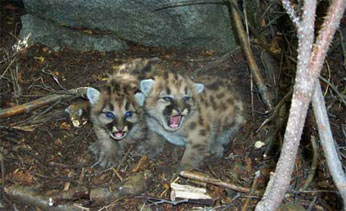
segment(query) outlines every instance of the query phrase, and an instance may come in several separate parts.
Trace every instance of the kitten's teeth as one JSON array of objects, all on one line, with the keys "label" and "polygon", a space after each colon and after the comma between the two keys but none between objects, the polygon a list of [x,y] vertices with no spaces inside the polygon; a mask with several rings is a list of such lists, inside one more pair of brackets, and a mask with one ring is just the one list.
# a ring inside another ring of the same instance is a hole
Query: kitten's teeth
[{"label": "kitten's teeth", "polygon": [[179,114],[179,112],[177,110],[173,109],[172,114],[172,116],[175,116]]}]

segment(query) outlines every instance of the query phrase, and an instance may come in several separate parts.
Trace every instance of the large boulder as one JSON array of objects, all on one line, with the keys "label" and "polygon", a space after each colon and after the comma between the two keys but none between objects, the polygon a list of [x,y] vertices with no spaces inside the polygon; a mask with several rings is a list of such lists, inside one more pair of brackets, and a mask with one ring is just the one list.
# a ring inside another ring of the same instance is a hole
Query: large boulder
[{"label": "large boulder", "polygon": [[38,18],[29,14],[21,16],[22,28],[20,34],[20,38],[28,38],[28,41],[38,43],[52,48],[57,51],[64,48],[68,48],[81,51],[89,51],[93,50],[102,51],[122,51],[128,49],[128,45],[123,41],[117,39],[116,37],[108,35],[92,35],[84,32],[80,30],[71,30],[54,23]]},{"label": "large boulder", "polygon": [[24,0],[25,10],[29,13],[42,18],[61,24],[68,27],[100,30],[104,33],[108,33],[122,40],[130,41],[137,44],[147,46],[204,49],[214,49],[220,51],[227,51],[232,49],[236,46],[231,26],[228,6],[221,4],[199,4],[193,5],[189,4],[184,6],[171,4],[169,0]]}]

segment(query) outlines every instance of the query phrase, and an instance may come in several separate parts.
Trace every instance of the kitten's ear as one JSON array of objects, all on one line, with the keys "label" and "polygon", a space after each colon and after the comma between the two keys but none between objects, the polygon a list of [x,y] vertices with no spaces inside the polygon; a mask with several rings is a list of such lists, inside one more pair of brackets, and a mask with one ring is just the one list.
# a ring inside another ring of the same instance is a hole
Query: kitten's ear
[{"label": "kitten's ear", "polygon": [[98,100],[100,95],[100,91],[94,88],[90,87],[88,87],[87,90],[86,95],[89,101],[92,106],[95,105]]},{"label": "kitten's ear", "polygon": [[151,90],[155,82],[153,79],[144,79],[146,80],[142,80],[140,83],[140,89],[142,93],[146,96],[149,96]]},{"label": "kitten's ear", "polygon": [[139,92],[138,91],[135,95],[136,100],[138,104],[142,107],[144,104],[145,99],[145,95],[143,93]]},{"label": "kitten's ear", "polygon": [[204,84],[200,83],[194,83],[194,87],[196,92],[196,94],[200,94],[204,89]]}]

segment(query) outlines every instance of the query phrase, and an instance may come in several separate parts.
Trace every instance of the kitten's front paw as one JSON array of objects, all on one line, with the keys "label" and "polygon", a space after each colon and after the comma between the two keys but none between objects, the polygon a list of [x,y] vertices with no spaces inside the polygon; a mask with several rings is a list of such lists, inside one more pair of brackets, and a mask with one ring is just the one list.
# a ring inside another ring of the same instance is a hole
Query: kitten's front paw
[{"label": "kitten's front paw", "polygon": [[149,157],[149,158],[153,158],[161,152],[162,152],[163,148],[164,147],[154,147],[150,145],[143,143],[141,144],[137,147],[137,151],[140,156],[144,156],[145,155]]},{"label": "kitten's front paw", "polygon": [[215,156],[220,158],[224,156],[224,148],[221,144],[219,145],[218,145],[211,147],[210,153]]},{"label": "kitten's front paw", "polygon": [[103,168],[109,168],[113,166],[117,166],[118,163],[120,159],[120,155],[115,151],[102,150],[101,147],[94,143],[95,144],[93,144],[89,146],[89,150],[96,156],[97,160],[92,166],[92,168],[96,167],[98,165],[102,167]]},{"label": "kitten's front paw", "polygon": [[100,146],[98,144],[94,143],[92,144],[88,147],[88,150],[93,153],[96,157],[98,157],[100,152]]}]

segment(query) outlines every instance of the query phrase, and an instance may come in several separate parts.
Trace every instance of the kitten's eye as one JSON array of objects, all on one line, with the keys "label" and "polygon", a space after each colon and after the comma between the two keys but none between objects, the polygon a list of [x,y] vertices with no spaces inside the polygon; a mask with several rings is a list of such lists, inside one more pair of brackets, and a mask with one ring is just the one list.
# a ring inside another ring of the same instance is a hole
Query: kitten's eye
[{"label": "kitten's eye", "polygon": [[163,100],[168,101],[168,102],[173,100],[173,98],[168,96],[166,96],[162,98]]},{"label": "kitten's eye", "polygon": [[183,99],[185,101],[189,101],[191,98],[191,96],[184,96]]},{"label": "kitten's eye", "polygon": [[131,111],[127,111],[124,116],[126,117],[124,118],[129,118],[133,116],[133,112]]},{"label": "kitten's eye", "polygon": [[106,112],[104,113],[106,117],[110,119],[114,119],[115,117],[115,115],[111,112]]}]

